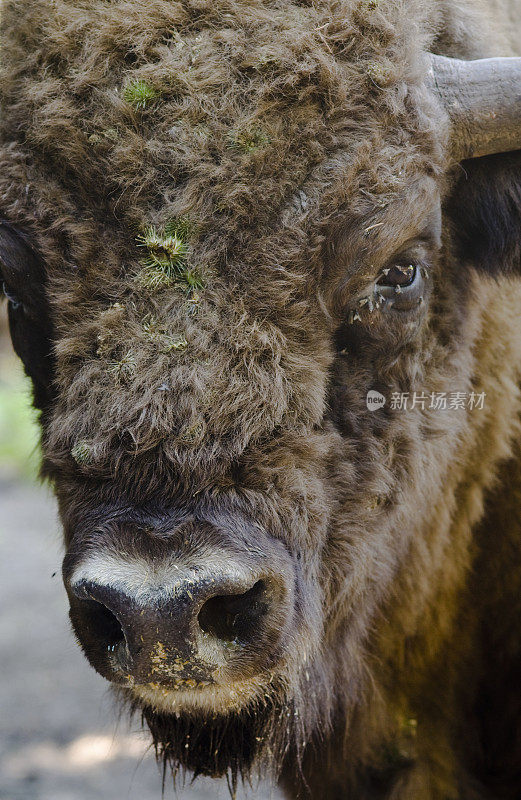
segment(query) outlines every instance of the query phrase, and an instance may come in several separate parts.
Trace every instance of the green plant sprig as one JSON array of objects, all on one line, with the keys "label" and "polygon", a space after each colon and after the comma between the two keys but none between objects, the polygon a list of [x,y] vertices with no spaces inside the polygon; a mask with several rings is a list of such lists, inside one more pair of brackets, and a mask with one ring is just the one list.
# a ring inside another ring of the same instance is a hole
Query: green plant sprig
[{"label": "green plant sprig", "polygon": [[160,92],[146,81],[139,79],[135,79],[126,84],[123,91],[123,98],[127,103],[137,110],[142,111],[145,109],[160,97]]},{"label": "green plant sprig", "polygon": [[94,461],[94,453],[93,448],[87,441],[82,439],[75,443],[71,450],[71,455],[75,462],[80,466],[88,466]]},{"label": "green plant sprig", "polygon": [[194,230],[191,222],[185,218],[180,218],[169,221],[163,230],[159,230],[153,226],[147,226],[137,238],[138,246],[146,248],[148,254],[142,263],[142,268],[137,277],[138,284],[152,292],[170,286],[180,289],[186,293],[190,293],[198,289],[202,289],[204,285],[203,277],[197,269],[187,264],[188,247],[186,240]]}]

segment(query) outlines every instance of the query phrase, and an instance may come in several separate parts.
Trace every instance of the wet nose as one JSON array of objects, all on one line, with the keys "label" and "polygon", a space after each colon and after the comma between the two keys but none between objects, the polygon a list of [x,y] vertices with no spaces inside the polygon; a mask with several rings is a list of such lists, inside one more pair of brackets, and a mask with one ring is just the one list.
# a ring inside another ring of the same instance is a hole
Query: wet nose
[{"label": "wet nose", "polygon": [[191,687],[211,683],[213,670],[239,660],[243,670],[257,671],[260,661],[266,662],[266,651],[260,652],[259,648],[279,631],[283,599],[282,583],[273,576],[250,575],[230,565],[226,569],[212,574],[207,568],[193,569],[183,576],[181,570],[177,580],[159,585],[148,584],[136,585],[130,580],[115,579],[103,582],[84,575],[71,582],[69,594],[71,602],[71,617],[74,627],[87,656],[95,668],[111,680],[117,679],[129,683],[153,683]]}]

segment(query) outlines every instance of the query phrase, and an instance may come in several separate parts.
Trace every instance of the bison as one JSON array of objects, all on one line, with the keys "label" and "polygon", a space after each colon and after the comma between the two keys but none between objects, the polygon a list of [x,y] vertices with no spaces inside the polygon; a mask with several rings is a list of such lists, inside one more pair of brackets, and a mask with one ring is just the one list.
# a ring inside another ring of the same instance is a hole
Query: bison
[{"label": "bison", "polygon": [[261,773],[279,780],[289,798],[434,800],[519,798],[521,791],[521,392],[521,88],[519,3],[495,0],[3,0],[1,29],[0,266],[14,347],[33,382],[42,435],[42,474],[55,488],[66,540],[63,573],[74,631],[88,659],[147,724],[164,767],[238,780]]}]

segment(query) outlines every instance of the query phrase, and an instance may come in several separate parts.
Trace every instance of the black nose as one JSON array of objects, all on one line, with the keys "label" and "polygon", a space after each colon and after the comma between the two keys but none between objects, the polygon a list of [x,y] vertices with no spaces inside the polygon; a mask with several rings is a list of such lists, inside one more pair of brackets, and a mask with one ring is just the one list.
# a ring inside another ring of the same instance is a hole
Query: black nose
[{"label": "black nose", "polygon": [[271,576],[257,576],[231,565],[214,574],[206,566],[183,571],[176,567],[172,568],[172,575],[161,584],[151,581],[139,586],[129,568],[127,578],[121,569],[112,581],[101,582],[85,574],[70,584],[71,618],[80,642],[93,666],[110,679],[130,683],[151,683],[193,688],[213,682],[213,674],[224,667],[232,671],[240,663],[241,678],[265,666],[274,652],[273,643],[280,638],[286,591],[282,582]]}]

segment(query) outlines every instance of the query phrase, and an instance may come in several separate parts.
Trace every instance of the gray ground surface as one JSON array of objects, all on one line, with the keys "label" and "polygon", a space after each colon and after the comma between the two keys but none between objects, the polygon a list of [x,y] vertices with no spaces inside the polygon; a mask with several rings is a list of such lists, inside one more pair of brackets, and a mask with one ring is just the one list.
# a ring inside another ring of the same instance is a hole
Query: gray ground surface
[{"label": "gray ground surface", "polygon": [[[119,722],[105,681],[87,665],[69,630],[66,599],[60,576],[60,543],[54,503],[45,489],[0,483],[0,799],[8,800],[161,800],[161,781],[153,757],[146,753],[147,740],[124,721]],[[206,800],[229,797],[224,783],[202,781],[178,791],[179,800]],[[262,785],[245,796],[258,800],[281,800],[278,791]],[[168,788],[164,798],[174,797]]]}]

